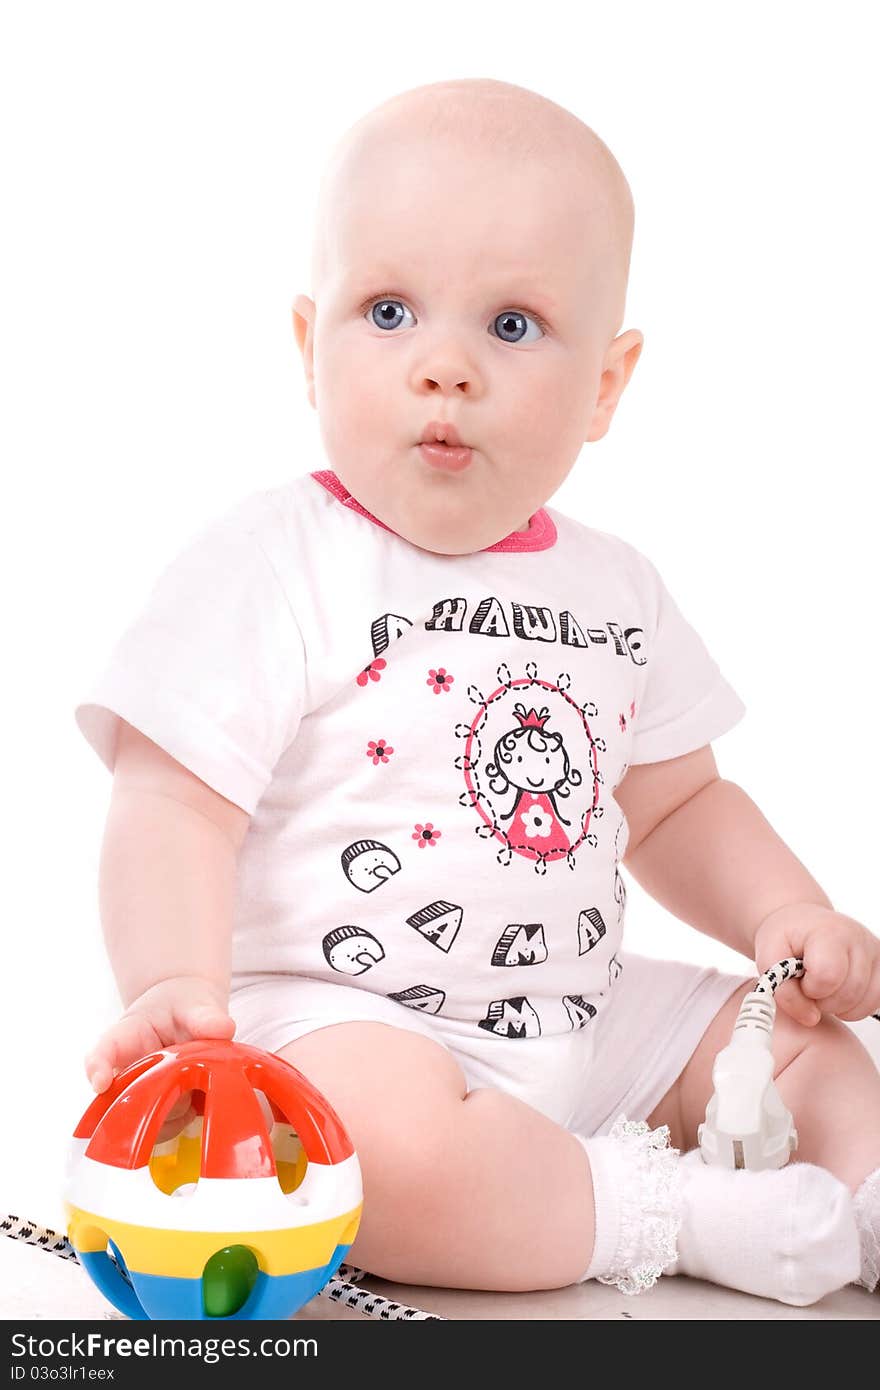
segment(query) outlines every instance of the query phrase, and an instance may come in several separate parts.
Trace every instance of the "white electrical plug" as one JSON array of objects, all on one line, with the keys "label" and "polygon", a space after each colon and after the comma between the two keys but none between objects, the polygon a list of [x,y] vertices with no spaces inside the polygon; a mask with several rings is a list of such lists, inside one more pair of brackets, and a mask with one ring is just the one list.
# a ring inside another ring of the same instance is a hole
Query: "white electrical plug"
[{"label": "white electrical plug", "polygon": [[792,1115],[782,1102],[773,1078],[772,1031],[776,1010],[772,995],[754,990],[743,999],[730,1044],[716,1055],[712,1074],[714,1093],[707,1107],[705,1122],[698,1127],[698,1140],[705,1163],[736,1169],[773,1169],[784,1167],[799,1142]]}]

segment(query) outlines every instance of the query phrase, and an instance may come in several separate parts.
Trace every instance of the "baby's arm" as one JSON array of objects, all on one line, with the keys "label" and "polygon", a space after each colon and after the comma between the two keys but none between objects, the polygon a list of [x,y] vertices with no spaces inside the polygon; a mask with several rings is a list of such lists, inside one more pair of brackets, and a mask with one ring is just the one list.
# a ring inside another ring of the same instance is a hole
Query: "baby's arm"
[{"label": "baby's arm", "polygon": [[[679,919],[755,960],[755,933],[773,912],[795,906],[801,915],[832,908],[827,896],[741,787],[720,777],[710,745],[680,757],[631,767],[614,795],[629,822],[630,836],[623,862],[645,890]],[[815,1022],[810,1002],[787,985],[789,1011],[804,1022]]]},{"label": "baby's arm", "polygon": [[230,944],[237,855],[248,828],[249,814],[213,790],[124,720],[119,727],[112,794],[102,849],[100,868],[100,911],[106,946],[126,1012],[102,1037],[84,1063],[91,1083],[98,1092],[109,1086],[113,1073],[156,1047],[198,1036],[231,1037],[235,1027],[227,1012],[230,970]]}]

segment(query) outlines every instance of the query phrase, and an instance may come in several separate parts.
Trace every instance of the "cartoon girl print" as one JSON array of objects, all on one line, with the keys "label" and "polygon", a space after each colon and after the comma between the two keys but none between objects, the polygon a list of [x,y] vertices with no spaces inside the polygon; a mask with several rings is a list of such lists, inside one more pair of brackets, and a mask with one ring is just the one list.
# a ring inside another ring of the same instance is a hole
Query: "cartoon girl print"
[{"label": "cartoon girl print", "polygon": [[496,742],[493,760],[486,766],[490,789],[496,793],[515,792],[513,803],[508,811],[499,813],[499,821],[512,821],[508,833],[512,844],[535,842],[535,847],[547,853],[566,854],[572,842],[562,826],[570,827],[572,821],[562,815],[556,798],[569,798],[572,788],[581,785],[582,775],[571,763],[561,734],[545,727],[551,715],[546,705],[538,712],[517,702],[512,713],[520,726],[508,730]]},{"label": "cartoon girl print", "polygon": [[464,752],[454,762],[463,773],[467,790],[460,795],[460,803],[476,812],[480,823],[474,827],[478,837],[501,841],[496,860],[507,867],[515,854],[533,861],[535,873],[543,876],[551,862],[563,860],[574,870],[576,853],[585,844],[595,848],[598,841],[590,823],[604,815],[599,800],[603,776],[599,768],[599,755],[606,752],[605,740],[594,737],[589,725],[599,712],[590,700],[579,705],[570,695],[571,678],[564,671],[553,681],[539,678],[535,662],[525,663],[526,677],[513,678],[505,662],[497,667],[499,686],[485,697],[474,684],[467,687],[468,698],[479,708],[471,723],[457,723],[455,733],[464,742]]}]

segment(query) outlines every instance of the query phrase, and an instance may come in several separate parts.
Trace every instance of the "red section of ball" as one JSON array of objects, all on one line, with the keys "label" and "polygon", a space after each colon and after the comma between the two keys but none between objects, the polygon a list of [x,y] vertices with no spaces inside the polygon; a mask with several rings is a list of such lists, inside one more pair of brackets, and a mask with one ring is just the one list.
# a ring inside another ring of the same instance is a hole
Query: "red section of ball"
[{"label": "red section of ball", "polygon": [[309,1163],[334,1164],[352,1155],[354,1149],[344,1125],[325,1097],[291,1063],[260,1049],[226,1040],[197,1041],[169,1046],[139,1060],[117,1075],[109,1088],[90,1103],[73,1136],[88,1140],[87,1157],[118,1168],[135,1169],[148,1165],[163,1120],[179,1097],[192,1090],[197,1111],[204,1116],[200,1177],[212,1178],[250,1178],[277,1175],[268,1126],[255,1091],[265,1093],[275,1119],[288,1122],[299,1136]]}]

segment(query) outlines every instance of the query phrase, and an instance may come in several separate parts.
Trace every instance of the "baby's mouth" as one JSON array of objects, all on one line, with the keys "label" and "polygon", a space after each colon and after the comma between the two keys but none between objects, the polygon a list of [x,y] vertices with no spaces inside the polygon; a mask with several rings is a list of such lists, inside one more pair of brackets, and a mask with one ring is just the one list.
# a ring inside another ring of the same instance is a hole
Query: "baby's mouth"
[{"label": "baby's mouth", "polygon": [[462,471],[471,463],[472,453],[470,446],[453,446],[440,442],[432,442],[419,444],[422,458],[433,467],[450,472]]}]

